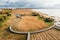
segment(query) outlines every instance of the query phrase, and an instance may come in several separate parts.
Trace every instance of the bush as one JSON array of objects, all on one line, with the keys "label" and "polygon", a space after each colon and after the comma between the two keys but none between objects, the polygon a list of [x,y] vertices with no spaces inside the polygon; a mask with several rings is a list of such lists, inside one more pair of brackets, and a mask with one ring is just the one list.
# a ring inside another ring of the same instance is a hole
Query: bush
[{"label": "bush", "polygon": [[4,20],[6,20],[6,16],[3,16]]},{"label": "bush", "polygon": [[51,18],[45,18],[44,21],[47,22],[53,22],[55,20]]},{"label": "bush", "polygon": [[35,12],[32,12],[32,16],[38,16],[39,14]]},{"label": "bush", "polygon": [[3,21],[4,20],[3,17],[0,17],[0,21]]},{"label": "bush", "polygon": [[4,13],[8,15],[6,16],[10,16],[12,15],[8,12]]},{"label": "bush", "polygon": [[11,14],[8,15],[11,16]]},{"label": "bush", "polygon": [[9,16],[9,14],[10,13],[6,12],[7,16]]},{"label": "bush", "polygon": [[3,14],[2,10],[1,12],[0,10],[0,14]]}]

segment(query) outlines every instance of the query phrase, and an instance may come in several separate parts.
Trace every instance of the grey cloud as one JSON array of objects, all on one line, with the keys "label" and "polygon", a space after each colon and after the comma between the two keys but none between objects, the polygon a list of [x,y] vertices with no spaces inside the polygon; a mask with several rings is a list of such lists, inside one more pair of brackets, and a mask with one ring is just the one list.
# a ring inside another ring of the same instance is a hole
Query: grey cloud
[{"label": "grey cloud", "polygon": [[7,7],[9,7],[14,8],[12,7],[17,8],[38,8],[42,9],[40,8],[46,9],[47,7],[47,9],[51,8],[49,9],[54,8],[60,8],[60,4],[58,4],[51,6],[47,6],[43,3],[33,2],[35,1],[31,2],[27,1],[29,0],[20,0],[13,2],[12,2],[9,0],[3,1],[5,0],[0,0],[0,8]]}]

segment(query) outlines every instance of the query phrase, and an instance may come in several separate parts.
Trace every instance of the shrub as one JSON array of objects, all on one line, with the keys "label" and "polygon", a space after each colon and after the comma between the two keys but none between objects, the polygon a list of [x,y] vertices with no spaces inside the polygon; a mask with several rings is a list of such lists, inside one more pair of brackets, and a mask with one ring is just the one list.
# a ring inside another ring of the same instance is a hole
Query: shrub
[{"label": "shrub", "polygon": [[12,15],[8,12],[4,13],[8,15],[6,16],[10,16]]},{"label": "shrub", "polygon": [[32,12],[32,16],[38,16],[39,14],[35,12]]},{"label": "shrub", "polygon": [[55,20],[51,18],[45,18],[44,21],[47,22],[53,22]]},{"label": "shrub", "polygon": [[7,16],[9,16],[9,12],[6,12]]},{"label": "shrub", "polygon": [[4,20],[3,17],[0,17],[0,21],[3,21]]},{"label": "shrub", "polygon": [[6,16],[3,16],[4,20],[6,20]]},{"label": "shrub", "polygon": [[11,14],[8,15],[11,16]]},{"label": "shrub", "polygon": [[3,14],[1,10],[0,13],[1,14]]}]

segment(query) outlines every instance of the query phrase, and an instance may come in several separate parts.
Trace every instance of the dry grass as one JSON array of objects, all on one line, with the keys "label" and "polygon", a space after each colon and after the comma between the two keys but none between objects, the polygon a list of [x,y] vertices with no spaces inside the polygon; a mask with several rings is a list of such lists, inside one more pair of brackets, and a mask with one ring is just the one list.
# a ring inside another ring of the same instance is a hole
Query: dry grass
[{"label": "dry grass", "polygon": [[14,11],[13,9],[11,13],[14,14],[22,14],[25,15],[23,14],[30,15],[31,15],[32,11],[32,9],[14,9]]},{"label": "dry grass", "polygon": [[17,34],[10,32],[9,28],[8,30],[9,25],[13,24],[15,18],[16,18],[13,14],[10,19],[4,22],[1,28],[0,29],[0,40],[26,40],[26,35]]},{"label": "dry grass", "polygon": [[[32,17],[32,16],[23,16],[21,20],[20,19],[16,19],[16,20],[19,20],[19,22],[16,25],[15,24],[13,28],[15,27],[16,30],[18,30],[18,31],[35,31],[35,30],[39,30],[48,26],[44,23],[44,21],[40,20],[37,19],[36,17]],[[22,34],[15,34],[15,33],[10,32],[10,30],[8,29],[9,25],[13,24],[16,21],[14,20],[16,18],[14,15],[10,19],[4,22],[2,27],[0,28],[0,40],[26,40],[26,37],[27,35],[22,35]],[[43,33],[31,34],[31,38],[30,38],[31,40],[40,40],[41,39],[41,40],[46,40],[46,38],[48,38],[47,40],[55,40],[55,38],[57,38],[57,40],[60,40],[60,32],[59,31],[58,32],[56,30],[54,31],[54,30],[48,31],[48,32],[42,32]],[[18,14],[19,13],[19,14],[22,13],[22,14],[27,13],[28,14],[29,13],[30,15],[31,11],[30,12],[29,11],[27,12],[27,11],[25,11],[24,12],[19,10],[14,10],[12,11],[13,14],[16,14],[17,13]],[[51,36],[48,36],[48,33],[52,34],[52,35],[54,38],[51,37]],[[44,36],[44,35],[47,35],[47,36]],[[49,37],[51,37],[51,39]],[[56,35],[54,36],[54,35]],[[45,33],[46,33],[46,34]],[[58,38],[57,38],[58,37]]]},{"label": "dry grass", "polygon": [[15,24],[17,25],[14,25],[13,29],[18,31],[22,31],[26,32],[29,31],[34,31],[42,29],[47,27],[46,23],[44,21],[40,20],[37,20],[39,19],[35,16],[23,16],[21,20],[17,23]]}]

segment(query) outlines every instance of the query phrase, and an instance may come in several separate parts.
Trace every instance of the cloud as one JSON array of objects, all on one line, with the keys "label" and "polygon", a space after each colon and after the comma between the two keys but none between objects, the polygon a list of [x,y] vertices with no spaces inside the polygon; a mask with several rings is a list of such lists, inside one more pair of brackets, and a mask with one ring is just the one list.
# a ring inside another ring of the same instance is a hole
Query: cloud
[{"label": "cloud", "polygon": [[21,8],[60,8],[60,0],[0,0],[0,7],[15,7],[18,8],[16,7]]}]

